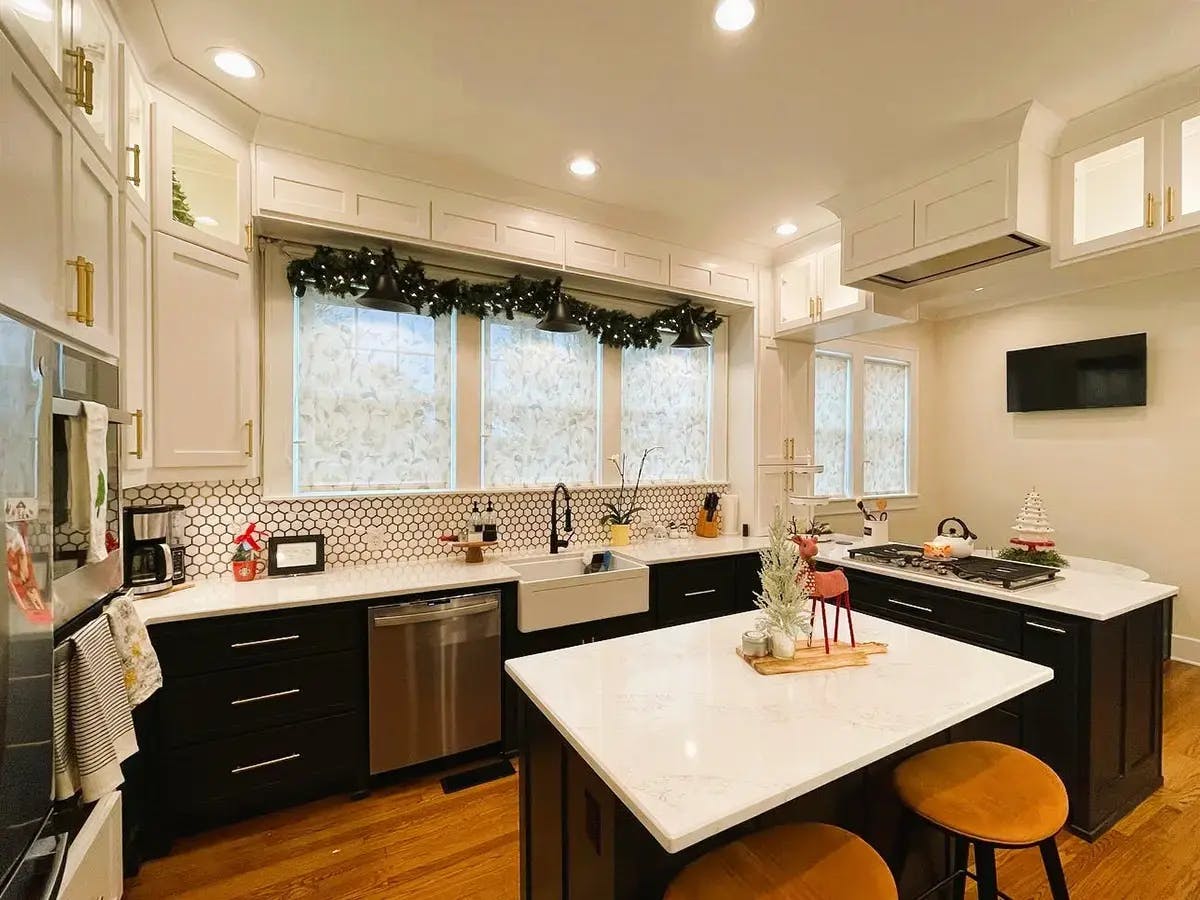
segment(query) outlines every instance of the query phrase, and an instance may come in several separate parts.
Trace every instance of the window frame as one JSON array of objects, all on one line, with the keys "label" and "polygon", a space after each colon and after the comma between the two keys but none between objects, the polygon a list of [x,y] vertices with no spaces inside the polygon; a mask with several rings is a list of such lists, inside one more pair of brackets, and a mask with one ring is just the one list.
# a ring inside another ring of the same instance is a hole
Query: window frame
[{"label": "window frame", "polygon": [[[293,492],[294,300],[285,274],[288,261],[311,255],[312,247],[272,242],[263,253],[262,411],[263,434],[262,493],[266,500],[298,500],[349,497],[466,494],[499,494],[544,489],[542,485],[483,486],[483,321],[471,316],[458,316],[455,326],[455,366],[452,402],[455,457],[452,467],[454,481],[451,488],[308,493]],[[568,485],[573,488],[604,487],[619,484],[619,477],[608,459],[621,451],[621,349],[601,345],[599,368],[599,452],[593,481]],[[723,324],[711,336],[713,358],[709,468],[707,478],[693,482],[663,481],[643,484],[714,484],[727,482],[728,460],[729,321],[723,315]],[[568,286],[574,296],[611,308],[643,315],[657,307],[651,304]],[[427,264],[427,271],[435,277],[504,278],[511,272],[478,270]]]},{"label": "window frame", "polygon": [[[852,511],[857,497],[888,498],[890,508],[900,509],[916,507],[919,494],[918,476],[919,468],[919,351],[915,348],[877,344],[856,340],[842,340],[818,344],[814,351],[810,381],[812,388],[812,410],[816,408],[815,354],[822,352],[837,354],[850,359],[851,430],[850,435],[850,495],[834,498],[822,510],[828,514],[839,514]],[[865,481],[864,439],[865,435],[865,368],[867,361],[874,361],[908,365],[907,489],[903,493],[865,494],[863,489]],[[815,417],[813,427],[815,443]]]}]

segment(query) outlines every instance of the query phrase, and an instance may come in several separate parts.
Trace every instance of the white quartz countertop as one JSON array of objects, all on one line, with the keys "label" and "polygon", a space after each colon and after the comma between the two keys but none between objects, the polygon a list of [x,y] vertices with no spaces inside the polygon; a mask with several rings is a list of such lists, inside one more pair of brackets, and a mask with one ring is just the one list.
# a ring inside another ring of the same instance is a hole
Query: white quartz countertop
[{"label": "white quartz countertop", "polygon": [[177,590],[163,595],[136,600],[135,605],[143,621],[148,624],[281,609],[355,600],[398,596],[429,591],[472,587],[516,581],[517,573],[507,565],[493,560],[471,565],[459,560],[433,561],[407,561],[391,564],[327,569],[324,573],[288,577],[260,579],[245,583],[238,583],[229,578],[196,582],[186,590]]},{"label": "white quartz countertop", "polygon": [[722,556],[755,553],[767,547],[770,541],[765,537],[720,536],[715,538],[693,537],[684,538],[652,539],[620,547],[611,547],[612,552],[648,565]]},{"label": "white quartz countertop", "polygon": [[507,661],[506,670],[573,747],[669,853],[677,851],[811,791],[1051,680],[1051,669],[861,614],[855,616],[858,639],[886,641],[890,652],[872,657],[869,666],[772,676],[759,675],[734,654],[742,632],[752,627],[757,614],[745,613]]},{"label": "white quartz countertop", "polygon": [[1100,621],[1113,618],[1178,594],[1177,586],[1137,580],[1090,567],[1065,567],[1053,582],[1012,590],[911,569],[903,569],[853,558],[848,555],[849,546],[836,543],[824,543],[819,546],[818,559],[825,562],[936,587]]}]

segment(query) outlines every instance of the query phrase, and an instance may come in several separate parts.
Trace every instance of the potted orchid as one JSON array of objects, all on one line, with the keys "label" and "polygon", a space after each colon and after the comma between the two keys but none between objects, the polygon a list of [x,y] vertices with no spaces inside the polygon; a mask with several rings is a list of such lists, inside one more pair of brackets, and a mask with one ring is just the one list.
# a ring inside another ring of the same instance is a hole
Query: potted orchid
[{"label": "potted orchid", "polygon": [[644,509],[637,505],[640,483],[646,460],[650,453],[661,448],[651,447],[643,452],[632,491],[628,489],[626,477],[627,466],[625,453],[608,457],[619,473],[621,482],[616,501],[605,504],[606,514],[600,519],[601,525],[608,525],[610,530],[610,544],[614,546],[624,546],[629,544],[631,528],[635,515]]}]

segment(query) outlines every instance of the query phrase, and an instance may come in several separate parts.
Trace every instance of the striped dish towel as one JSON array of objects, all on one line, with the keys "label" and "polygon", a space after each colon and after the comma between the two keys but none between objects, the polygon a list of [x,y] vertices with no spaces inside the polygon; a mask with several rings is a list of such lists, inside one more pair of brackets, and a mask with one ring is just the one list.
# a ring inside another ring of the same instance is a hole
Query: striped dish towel
[{"label": "striped dish towel", "polygon": [[54,728],[55,798],[62,801],[81,791],[83,802],[91,802],[120,786],[124,778],[119,764],[138,750],[123,668],[106,616],[100,616],[56,648],[54,672]]}]

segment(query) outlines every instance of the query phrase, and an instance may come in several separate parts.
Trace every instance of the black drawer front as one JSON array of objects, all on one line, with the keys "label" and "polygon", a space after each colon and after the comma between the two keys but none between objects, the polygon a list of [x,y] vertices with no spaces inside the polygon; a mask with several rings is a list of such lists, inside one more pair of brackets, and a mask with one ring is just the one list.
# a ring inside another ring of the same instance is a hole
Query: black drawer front
[{"label": "black drawer front", "polygon": [[655,619],[658,627],[697,621],[729,614],[736,610],[735,586],[735,568],[732,560],[725,557],[668,564],[655,567]]},{"label": "black drawer front", "polygon": [[975,643],[1012,653],[1019,653],[1021,649],[1022,615],[1019,609],[1005,607],[977,598],[948,591],[938,591],[887,579],[881,579],[847,570],[851,585],[851,602],[867,611],[874,609],[885,615],[891,610],[899,620],[908,623],[928,623],[934,631],[952,636],[961,636]]},{"label": "black drawer front", "polygon": [[166,677],[190,675],[355,648],[365,633],[365,620],[361,609],[354,603],[306,610],[231,616],[151,626],[151,636]]},{"label": "black drawer front", "polygon": [[168,679],[164,684],[163,733],[169,746],[175,747],[358,709],[362,706],[362,658],[352,650],[201,675]]},{"label": "black drawer front", "polygon": [[167,778],[170,808],[180,820],[187,823],[236,818],[250,811],[284,805],[354,784],[356,771],[366,763],[361,754],[363,719],[355,713],[279,727],[241,736],[203,743],[170,752],[167,757]]}]

